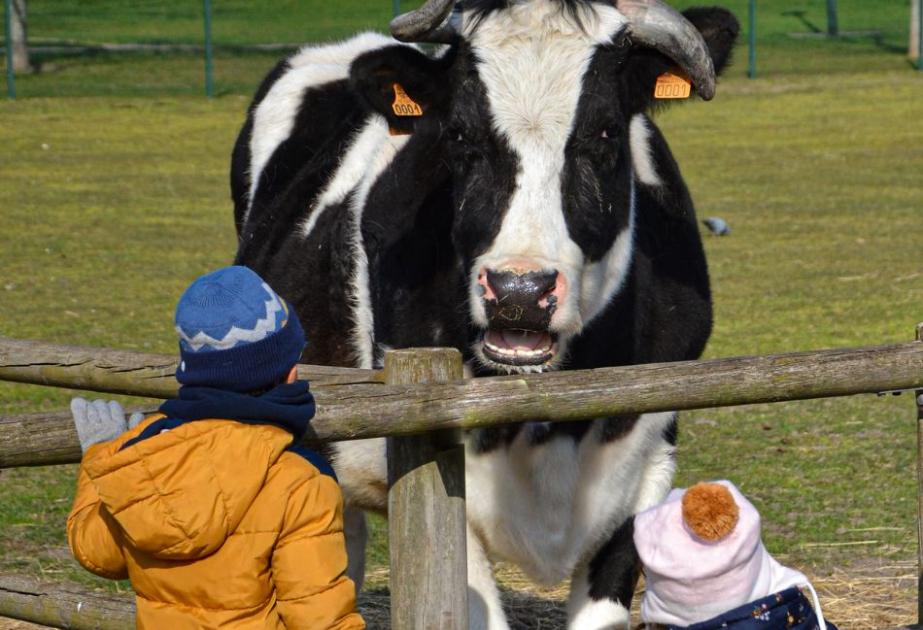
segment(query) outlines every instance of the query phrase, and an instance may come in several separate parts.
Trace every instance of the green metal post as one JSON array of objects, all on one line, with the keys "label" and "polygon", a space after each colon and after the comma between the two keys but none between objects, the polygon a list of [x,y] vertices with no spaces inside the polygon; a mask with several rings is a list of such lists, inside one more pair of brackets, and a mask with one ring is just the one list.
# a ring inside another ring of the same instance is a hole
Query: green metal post
[{"label": "green metal post", "polygon": [[206,96],[211,99],[214,95],[213,72],[212,26],[212,19],[211,0],[203,0],[204,4],[203,8],[204,12],[204,34],[205,40],[204,44],[205,56],[205,86]]},{"label": "green metal post", "polygon": [[835,37],[839,35],[837,9],[837,0],[827,0],[827,10],[828,36]]},{"label": "green metal post", "polygon": [[5,17],[6,73],[7,95],[9,99],[16,99],[15,84],[15,79],[13,65],[13,53],[12,30],[13,11],[12,0],[5,0],[4,4],[5,12]]},{"label": "green metal post", "polygon": [[400,0],[392,0],[393,12],[393,16],[397,16],[401,13],[400,4]]},{"label": "green metal post", "polygon": [[[923,0],[918,3],[918,10],[917,14],[918,20],[918,27],[917,31],[918,37],[918,47],[917,68],[919,71],[923,71]],[[923,619],[921,619],[921,623],[923,623]]]},{"label": "green metal post", "polygon": [[749,57],[748,70],[747,74],[750,79],[756,78],[756,0],[749,0],[749,14],[748,18],[749,30]]}]

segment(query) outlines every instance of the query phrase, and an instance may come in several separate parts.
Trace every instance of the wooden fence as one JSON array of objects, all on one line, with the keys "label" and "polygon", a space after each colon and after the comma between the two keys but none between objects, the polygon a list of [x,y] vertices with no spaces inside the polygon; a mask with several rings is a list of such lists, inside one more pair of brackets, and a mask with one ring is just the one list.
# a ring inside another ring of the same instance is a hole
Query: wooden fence
[{"label": "wooden fence", "polygon": [[[396,630],[423,628],[467,629],[464,502],[464,456],[458,440],[458,430],[525,421],[577,421],[606,416],[715,407],[917,389],[919,449],[923,450],[923,324],[919,325],[915,342],[862,348],[819,351],[463,380],[461,354],[451,349],[413,349],[388,352],[383,371],[299,365],[299,377],[311,379],[318,411],[305,442],[388,437],[388,464],[391,564],[392,627]],[[0,338],[0,380],[155,398],[170,398],[177,392],[175,357]],[[131,602],[42,586],[19,578],[0,580],[0,615],[66,628],[123,628],[131,625]],[[81,453],[69,411],[0,416],[0,468],[79,462]],[[923,517],[919,522],[920,547],[923,551]],[[918,597],[918,613],[923,621],[923,598]],[[918,456],[919,473],[923,481],[923,458]],[[919,509],[923,516],[923,491],[919,491]]]}]

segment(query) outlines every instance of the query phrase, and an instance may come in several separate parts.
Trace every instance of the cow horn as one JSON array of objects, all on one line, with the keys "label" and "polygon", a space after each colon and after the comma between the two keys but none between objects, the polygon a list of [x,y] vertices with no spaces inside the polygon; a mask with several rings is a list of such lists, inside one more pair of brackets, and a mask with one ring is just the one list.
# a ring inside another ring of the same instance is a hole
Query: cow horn
[{"label": "cow horn", "polygon": [[703,37],[696,27],[680,13],[660,0],[615,0],[616,8],[629,19],[631,36],[635,41],[652,47],[664,54],[677,63],[692,80],[699,95],[705,100],[710,100],[715,94],[715,72],[713,62]]},{"label": "cow horn", "polygon": [[400,41],[411,42],[450,43],[455,39],[457,31],[453,15],[455,0],[428,0],[423,6],[416,10],[395,17],[390,24],[390,29],[393,36]]}]

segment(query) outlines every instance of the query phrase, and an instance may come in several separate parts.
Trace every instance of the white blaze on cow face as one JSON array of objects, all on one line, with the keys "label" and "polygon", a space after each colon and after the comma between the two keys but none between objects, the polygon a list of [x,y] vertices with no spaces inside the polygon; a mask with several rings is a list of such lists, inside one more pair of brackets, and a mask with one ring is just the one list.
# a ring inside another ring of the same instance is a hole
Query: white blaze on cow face
[{"label": "white blaze on cow face", "polygon": [[491,290],[484,282],[485,270],[502,271],[536,270],[559,273],[555,295],[558,300],[549,327],[555,342],[553,356],[542,365],[510,367],[484,355],[484,341],[476,342],[473,351],[481,362],[491,367],[513,371],[539,371],[560,363],[568,339],[580,332],[587,323],[601,311],[621,285],[631,259],[631,221],[604,259],[590,264],[580,247],[568,234],[561,180],[565,167],[565,149],[574,128],[585,75],[599,46],[609,43],[627,24],[626,18],[613,7],[601,5],[580,8],[580,25],[562,10],[560,2],[541,1],[511,5],[507,10],[495,12],[484,18],[468,36],[486,92],[495,133],[505,141],[518,160],[519,169],[508,208],[496,209],[504,214],[499,232],[487,250],[475,259],[470,278],[471,316],[475,325],[488,330],[489,322],[482,296]]}]

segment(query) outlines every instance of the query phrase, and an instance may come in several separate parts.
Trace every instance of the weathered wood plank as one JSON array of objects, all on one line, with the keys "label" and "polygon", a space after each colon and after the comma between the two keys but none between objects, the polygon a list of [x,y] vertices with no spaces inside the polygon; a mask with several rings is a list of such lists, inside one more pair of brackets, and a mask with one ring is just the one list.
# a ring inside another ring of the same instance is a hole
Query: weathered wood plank
[{"label": "weathered wood plank", "polygon": [[[458,431],[443,431],[414,436],[388,438],[389,524],[390,548],[391,625],[394,630],[468,630],[464,451]],[[463,376],[462,355],[455,349],[432,348],[389,351],[385,357],[386,384],[428,384],[461,380]]]},{"label": "weathered wood plank", "polygon": [[[923,388],[915,390],[914,394],[917,412],[917,435],[918,439],[917,464],[918,520],[917,524],[918,534],[918,564],[917,568],[918,578],[917,607],[917,620],[919,624],[923,624]],[[923,343],[923,322],[916,326],[916,341]]]},{"label": "weathered wood plank", "polygon": [[0,469],[16,467],[75,463],[80,461],[82,455],[77,435],[70,412],[51,412],[10,416],[0,416]]},{"label": "weathered wood plank", "polygon": [[923,624],[923,388],[915,391],[915,399],[917,411],[917,436],[918,440],[917,463],[918,520],[917,524],[918,542],[918,563],[917,570],[918,578],[917,611],[918,622]]},{"label": "weathered wood plank", "polygon": [[12,618],[57,628],[66,628],[76,630],[124,630],[135,627],[135,609],[133,597],[118,596],[59,586],[43,584],[28,579],[15,577],[0,577],[0,616]]},{"label": "weathered wood plank", "polygon": [[[174,375],[177,365],[177,356],[98,348],[57,344],[28,340],[18,340],[0,337],[0,380],[158,398],[169,398],[175,395],[178,388]],[[381,380],[377,371],[319,366],[299,365],[299,376],[315,383],[328,385],[377,382]]]},{"label": "weathered wood plank", "polygon": [[[134,594],[119,595],[96,592],[75,586],[41,583],[23,576],[1,576],[0,581],[0,618],[11,618],[51,627],[73,630],[130,630],[136,628]],[[382,606],[382,596],[378,594],[359,593],[357,608],[368,619],[371,614],[379,614]]]},{"label": "weathered wood plank", "polygon": [[[319,409],[307,439],[325,441],[414,434],[432,430],[484,427],[510,422],[533,421],[573,421],[613,415],[704,408],[838,396],[923,387],[923,341],[906,344],[761,356],[619,367],[524,376],[484,378],[451,383],[423,385],[312,385]],[[80,460],[75,435],[70,446],[42,438],[44,432],[66,431],[71,419],[65,414],[33,414],[0,418],[0,467],[15,455],[21,463],[26,452],[36,465]],[[34,442],[12,438],[28,422],[42,425],[29,432]]]}]

